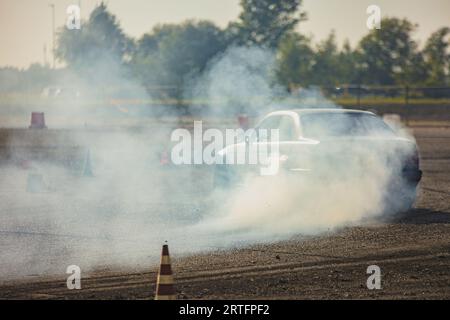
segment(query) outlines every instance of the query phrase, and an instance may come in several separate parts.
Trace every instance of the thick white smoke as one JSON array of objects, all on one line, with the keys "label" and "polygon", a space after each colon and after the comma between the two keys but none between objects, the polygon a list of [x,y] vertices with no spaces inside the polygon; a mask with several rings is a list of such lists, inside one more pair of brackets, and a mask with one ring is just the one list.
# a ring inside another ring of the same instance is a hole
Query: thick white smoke
[{"label": "thick white smoke", "polygon": [[[91,97],[81,97],[56,110],[46,109],[48,127],[76,127],[72,130],[29,131],[24,135],[10,137],[8,152],[11,161],[1,167],[2,178],[0,184],[2,206],[0,278],[19,277],[32,274],[63,273],[68,265],[75,264],[86,270],[116,266],[139,269],[157,262],[160,244],[167,239],[174,254],[183,254],[256,241],[274,241],[295,234],[314,234],[354,224],[377,217],[385,208],[383,197],[391,177],[399,168],[399,164],[387,163],[379,154],[391,155],[398,159],[407,156],[406,152],[383,144],[371,149],[354,141],[347,144],[348,149],[330,148],[327,158],[315,162],[315,176],[305,177],[300,173],[268,177],[249,178],[243,186],[223,192],[213,191],[213,166],[166,166],[164,154],[170,154],[170,132],[180,126],[181,117],[166,123],[161,119],[145,118],[142,111],[129,112],[129,102],[114,107],[91,105]],[[261,114],[268,110],[291,107],[298,97],[290,96],[277,85],[274,77],[275,57],[273,53],[261,48],[232,48],[212,62],[203,75],[184,90],[189,97],[207,101],[216,118],[225,108],[235,114],[244,111]],[[103,63],[96,75],[96,83],[102,83],[101,77],[116,77],[116,81],[144,95],[145,91],[133,81]],[[32,171],[42,176],[46,186],[41,192],[27,192],[28,179]],[[303,91],[306,106],[313,99],[316,106],[333,106],[316,92]],[[94,177],[83,175],[88,149]],[[99,90],[97,102],[108,95]],[[347,154],[350,159],[343,160],[333,156]],[[30,169],[22,162],[32,157]],[[76,125],[71,124],[72,117],[76,117]],[[150,100],[148,96],[139,98]]]},{"label": "thick white smoke", "polygon": [[243,112],[256,113],[260,113],[270,108],[271,104],[281,97],[285,97],[286,93],[284,89],[276,83],[274,71],[275,61],[275,53],[269,50],[256,47],[231,47],[222,54],[215,58],[208,66],[205,72],[198,79],[194,79],[187,87],[185,91],[185,96],[189,98],[195,98],[208,101],[209,112],[216,114],[237,114]]},{"label": "thick white smoke", "polygon": [[[242,177],[242,184],[232,189],[217,192],[215,214],[201,222],[200,226],[207,230],[241,232],[261,241],[270,241],[276,237],[299,233],[306,234],[314,234],[364,222],[403,209],[404,199],[397,198],[398,204],[393,204],[386,201],[387,196],[392,190],[392,184],[401,189],[398,177],[404,163],[414,152],[414,143],[400,139],[393,135],[364,140],[359,137],[323,141],[319,147],[306,148],[300,152],[308,153],[320,148],[317,156],[310,160],[312,167],[311,172],[284,173],[274,177]],[[283,93],[274,81],[275,57],[271,52],[260,48],[231,48],[208,68],[208,73],[199,81],[196,91],[206,95],[209,101],[220,101],[220,108],[229,108],[244,107],[254,113],[270,110],[297,108],[341,108],[323,96],[317,88],[302,89],[292,94]],[[322,124],[323,128],[315,128],[315,132],[326,131],[328,124]],[[413,141],[412,137],[403,130],[402,137]],[[349,121],[340,125],[349,128],[354,124]]]}]

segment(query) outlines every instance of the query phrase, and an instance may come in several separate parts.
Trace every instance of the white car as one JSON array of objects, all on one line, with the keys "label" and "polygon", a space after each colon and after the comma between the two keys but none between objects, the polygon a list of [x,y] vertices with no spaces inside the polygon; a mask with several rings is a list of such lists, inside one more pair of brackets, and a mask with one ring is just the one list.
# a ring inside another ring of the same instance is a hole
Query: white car
[{"label": "white car", "polygon": [[[256,127],[254,136],[246,141],[230,145],[219,152],[217,157],[226,157],[229,152],[237,153],[248,152],[250,144],[277,144],[280,168],[279,173],[291,175],[296,179],[314,179],[315,185],[319,182],[326,184],[345,179],[355,179],[370,175],[370,179],[381,180],[387,201],[402,204],[395,209],[401,211],[407,210],[414,204],[416,196],[416,188],[423,174],[419,168],[419,157],[416,144],[413,139],[400,136],[379,117],[371,112],[345,109],[296,109],[272,112],[265,116]],[[220,164],[215,166],[215,186],[223,188],[230,188],[249,174],[258,174],[260,165],[244,165]],[[262,137],[260,133],[271,129],[279,129],[279,139],[275,142],[268,140],[266,136]]]}]

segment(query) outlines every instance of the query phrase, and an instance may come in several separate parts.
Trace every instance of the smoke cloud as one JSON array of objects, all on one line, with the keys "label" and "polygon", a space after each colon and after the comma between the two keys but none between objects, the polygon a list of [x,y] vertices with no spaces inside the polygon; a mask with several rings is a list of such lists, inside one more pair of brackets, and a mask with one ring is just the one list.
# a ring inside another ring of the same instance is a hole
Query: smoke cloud
[{"label": "smoke cloud", "polygon": [[[409,157],[412,144],[404,139],[395,144],[383,139],[373,144],[355,139],[348,141],[321,143],[322,152],[314,154],[312,172],[291,172],[272,177],[244,177],[243,184],[224,191],[213,191],[214,167],[205,165],[181,166],[168,165],[166,157],[170,152],[170,132],[184,124],[180,115],[169,120],[152,117],[126,102],[110,105],[92,106],[89,101],[112,99],[102,88],[101,83],[110,83],[112,77],[131,96],[151,100],[142,87],[121,72],[115,61],[107,59],[96,69],[94,83],[78,78],[76,87],[94,86],[91,95],[70,99],[58,110],[45,109],[49,127],[71,127],[71,118],[76,117],[77,123],[72,130],[29,131],[9,136],[4,144],[0,188],[2,214],[0,232],[0,280],[44,274],[64,274],[68,265],[79,265],[83,271],[119,267],[140,269],[157,262],[161,243],[168,239],[172,253],[178,255],[257,242],[275,241],[296,234],[315,234],[357,224],[378,217],[389,210],[385,195],[405,158]],[[208,101],[209,111],[215,116],[221,115],[224,109],[233,114],[244,112],[259,115],[271,109],[289,108],[295,103],[301,107],[310,107],[313,99],[316,107],[337,107],[313,90],[304,90],[298,95],[289,95],[278,86],[274,77],[275,57],[272,52],[259,48],[231,48],[212,62],[201,77],[192,81],[185,91],[187,97]],[[37,190],[30,191],[30,174],[35,181]],[[91,168],[94,176],[85,173]]]}]

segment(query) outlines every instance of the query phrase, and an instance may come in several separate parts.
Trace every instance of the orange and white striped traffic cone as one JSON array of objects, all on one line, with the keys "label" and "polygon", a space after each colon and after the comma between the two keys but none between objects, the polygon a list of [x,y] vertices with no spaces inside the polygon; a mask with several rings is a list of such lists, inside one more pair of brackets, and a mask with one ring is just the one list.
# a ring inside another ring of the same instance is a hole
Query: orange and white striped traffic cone
[{"label": "orange and white striped traffic cone", "polygon": [[160,267],[157,279],[157,283],[156,290],[155,300],[176,300],[176,295],[174,285],[174,281],[172,273],[168,245],[164,244],[162,248],[162,251]]}]

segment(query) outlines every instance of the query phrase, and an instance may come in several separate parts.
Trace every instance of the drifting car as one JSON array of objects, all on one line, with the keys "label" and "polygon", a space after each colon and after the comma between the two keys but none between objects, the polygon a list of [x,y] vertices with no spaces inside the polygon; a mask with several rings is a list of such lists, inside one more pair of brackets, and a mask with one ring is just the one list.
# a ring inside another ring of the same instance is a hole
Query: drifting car
[{"label": "drifting car", "polygon": [[[379,117],[372,112],[346,109],[295,109],[271,112],[264,117],[255,128],[251,137],[241,142],[229,145],[216,154],[224,160],[215,165],[214,185],[221,188],[230,188],[243,181],[245,176],[259,174],[260,163],[240,165],[227,164],[225,158],[230,154],[248,153],[250,146],[255,145],[271,148],[276,144],[278,151],[279,169],[277,174],[287,174],[297,179],[302,179],[321,183],[325,186],[338,180],[355,181],[359,178],[368,176],[383,187],[384,200],[391,211],[408,211],[415,203],[417,186],[423,176],[419,166],[419,153],[414,139],[402,136],[389,126]],[[269,140],[266,133],[273,129],[278,129],[278,141]]]}]

